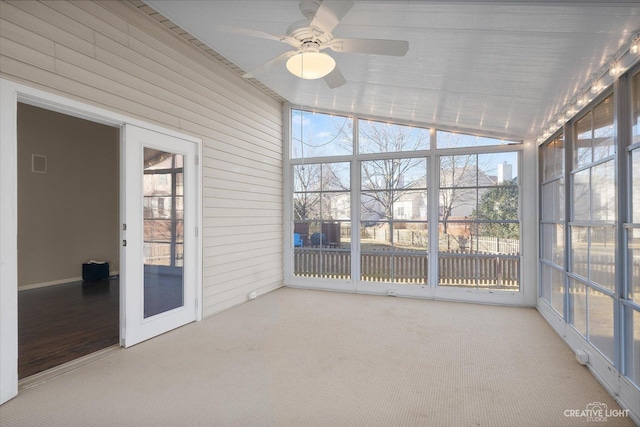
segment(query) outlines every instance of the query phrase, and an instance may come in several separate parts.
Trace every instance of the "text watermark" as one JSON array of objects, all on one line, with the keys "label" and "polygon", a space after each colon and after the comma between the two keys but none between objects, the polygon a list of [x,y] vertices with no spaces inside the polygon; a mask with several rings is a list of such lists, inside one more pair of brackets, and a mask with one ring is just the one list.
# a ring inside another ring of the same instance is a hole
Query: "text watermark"
[{"label": "text watermark", "polygon": [[592,422],[605,422],[610,418],[629,417],[629,410],[623,409],[608,409],[607,404],[600,402],[593,402],[586,405],[586,409],[568,409],[564,411],[564,417],[584,418]]}]

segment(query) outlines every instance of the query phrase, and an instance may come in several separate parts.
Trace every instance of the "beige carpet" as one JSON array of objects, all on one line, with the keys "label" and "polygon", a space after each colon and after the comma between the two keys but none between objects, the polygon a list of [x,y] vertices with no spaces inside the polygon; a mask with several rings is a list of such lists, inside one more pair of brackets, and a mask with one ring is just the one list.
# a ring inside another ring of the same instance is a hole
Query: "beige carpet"
[{"label": "beige carpet", "polygon": [[578,364],[570,350],[534,309],[526,309],[289,289],[284,288],[198,323],[191,324],[63,375],[26,390],[0,408],[0,426],[264,426],[614,426],[633,425],[630,419],[610,418],[604,423],[589,422],[586,418],[564,417],[565,409],[583,410],[591,402],[605,402],[609,409],[620,408],[584,367]]}]

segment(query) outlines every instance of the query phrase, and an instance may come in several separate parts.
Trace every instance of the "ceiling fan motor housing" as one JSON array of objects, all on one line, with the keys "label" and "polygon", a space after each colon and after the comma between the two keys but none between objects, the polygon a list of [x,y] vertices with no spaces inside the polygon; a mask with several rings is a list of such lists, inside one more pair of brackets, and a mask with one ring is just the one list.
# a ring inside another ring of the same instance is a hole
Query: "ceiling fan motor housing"
[{"label": "ceiling fan motor housing", "polygon": [[322,1],[320,0],[300,0],[299,7],[302,13],[307,19],[307,20],[311,20],[316,13],[319,8]]},{"label": "ceiling fan motor housing", "polygon": [[301,43],[301,49],[311,44],[315,44],[319,49],[323,49],[329,46],[329,43],[333,38],[332,34],[325,34],[318,28],[310,26],[308,20],[301,20],[290,25],[287,30],[286,35],[295,39]]}]

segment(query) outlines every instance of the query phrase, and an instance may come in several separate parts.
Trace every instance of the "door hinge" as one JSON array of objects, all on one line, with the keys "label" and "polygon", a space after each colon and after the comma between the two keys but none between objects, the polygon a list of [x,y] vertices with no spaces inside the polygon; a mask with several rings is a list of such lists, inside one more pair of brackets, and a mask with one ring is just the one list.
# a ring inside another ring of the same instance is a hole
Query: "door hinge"
[{"label": "door hinge", "polygon": [[198,165],[199,163],[199,155],[195,155],[195,165]]},{"label": "door hinge", "polygon": [[125,224],[122,225],[122,230],[125,231],[127,230],[127,225]]},{"label": "door hinge", "polygon": [[198,299],[196,297],[195,302],[195,308],[198,309],[199,307],[198,303]]},{"label": "door hinge", "polygon": [[126,247],[127,246],[127,242],[128,241],[124,240],[122,241],[122,245]]},{"label": "door hinge", "polygon": [[198,237],[199,235],[199,229],[197,226],[195,229],[195,236]]}]

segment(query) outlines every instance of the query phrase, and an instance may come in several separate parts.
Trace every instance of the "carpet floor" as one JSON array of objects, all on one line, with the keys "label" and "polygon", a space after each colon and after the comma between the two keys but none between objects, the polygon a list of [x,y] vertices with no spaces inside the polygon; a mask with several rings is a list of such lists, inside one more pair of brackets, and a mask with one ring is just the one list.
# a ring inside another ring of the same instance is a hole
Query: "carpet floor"
[{"label": "carpet floor", "polygon": [[28,389],[0,407],[0,426],[15,426],[510,426],[633,426],[631,419],[622,417],[609,418],[606,423],[594,423],[583,417],[567,417],[567,410],[582,410],[594,402],[606,404],[609,409],[621,409],[584,366],[578,364],[569,348],[534,309],[394,298],[283,288],[197,323],[190,324],[125,350],[112,351],[109,356]]}]

